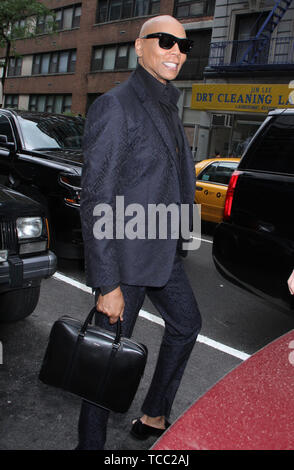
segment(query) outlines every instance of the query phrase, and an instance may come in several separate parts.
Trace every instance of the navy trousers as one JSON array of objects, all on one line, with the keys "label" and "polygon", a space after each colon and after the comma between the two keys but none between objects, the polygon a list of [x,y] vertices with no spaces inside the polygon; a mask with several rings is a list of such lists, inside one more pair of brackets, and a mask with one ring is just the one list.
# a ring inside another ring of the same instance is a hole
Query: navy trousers
[{"label": "navy trousers", "polygon": [[[168,417],[186,365],[201,327],[201,318],[197,303],[182,264],[181,258],[177,252],[170,278],[166,285],[158,288],[142,286],[121,285],[125,303],[124,318],[122,325],[122,334],[127,337],[131,336],[139,312],[147,295],[162,317],[165,323],[165,328],[155,370],[152,381],[142,407],[142,412],[152,417],[161,416]],[[104,448],[107,434],[107,423],[109,411],[83,400],[79,420],[79,443],[76,449],[85,450],[100,450]],[[103,328],[115,331],[117,325],[110,325],[107,316],[97,312],[96,319],[96,324]]]}]

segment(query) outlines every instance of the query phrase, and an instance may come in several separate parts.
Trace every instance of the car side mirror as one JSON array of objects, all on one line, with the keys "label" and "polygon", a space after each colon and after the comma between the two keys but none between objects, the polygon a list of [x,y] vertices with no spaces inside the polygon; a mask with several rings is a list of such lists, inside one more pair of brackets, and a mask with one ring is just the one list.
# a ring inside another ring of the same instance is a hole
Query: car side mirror
[{"label": "car side mirror", "polygon": [[0,135],[0,146],[4,147],[10,150],[14,150],[15,148],[15,143],[13,142],[8,142],[7,136],[5,135]]}]

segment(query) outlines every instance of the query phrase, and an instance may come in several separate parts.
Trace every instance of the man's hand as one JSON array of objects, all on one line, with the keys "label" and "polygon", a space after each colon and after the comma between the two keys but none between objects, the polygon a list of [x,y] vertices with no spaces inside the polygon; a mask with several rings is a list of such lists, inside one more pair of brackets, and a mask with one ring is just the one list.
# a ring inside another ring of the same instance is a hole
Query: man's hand
[{"label": "man's hand", "polygon": [[109,317],[110,324],[113,324],[117,322],[119,317],[122,322],[123,320],[123,313],[125,304],[122,292],[119,286],[117,288],[107,294],[103,296],[100,294],[98,298],[97,304],[96,306],[97,310],[103,313]]},{"label": "man's hand", "polygon": [[288,280],[288,286],[291,294],[294,295],[294,269]]}]

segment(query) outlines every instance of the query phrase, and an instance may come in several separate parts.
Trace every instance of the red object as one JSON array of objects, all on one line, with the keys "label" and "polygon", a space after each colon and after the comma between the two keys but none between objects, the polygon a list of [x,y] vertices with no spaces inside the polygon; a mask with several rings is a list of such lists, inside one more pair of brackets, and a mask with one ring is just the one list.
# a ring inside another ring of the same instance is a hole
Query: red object
[{"label": "red object", "polygon": [[232,175],[230,179],[226,195],[226,198],[224,208],[224,213],[223,218],[226,220],[230,219],[233,200],[234,193],[237,183],[239,176],[241,172],[237,170],[235,170]]},{"label": "red object", "polygon": [[151,449],[156,450],[285,450],[294,449],[294,330],[288,333],[266,346],[229,373],[192,405],[163,435]]}]

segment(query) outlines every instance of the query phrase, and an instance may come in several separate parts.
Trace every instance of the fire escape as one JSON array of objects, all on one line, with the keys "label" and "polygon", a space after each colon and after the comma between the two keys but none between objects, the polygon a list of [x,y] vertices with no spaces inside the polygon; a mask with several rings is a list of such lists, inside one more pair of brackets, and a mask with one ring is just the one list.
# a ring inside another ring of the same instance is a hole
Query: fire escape
[{"label": "fire escape", "polygon": [[253,65],[257,63],[259,57],[263,52],[264,50],[268,48],[272,34],[275,29],[292,3],[292,0],[278,0],[260,28],[255,37],[250,43],[250,44],[239,61],[239,65]]}]

